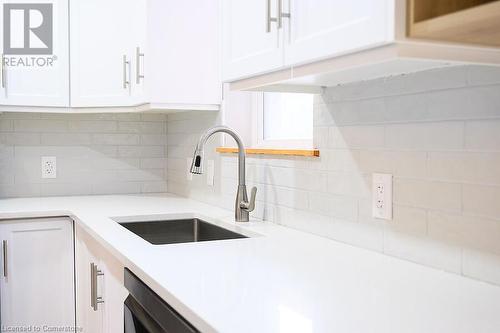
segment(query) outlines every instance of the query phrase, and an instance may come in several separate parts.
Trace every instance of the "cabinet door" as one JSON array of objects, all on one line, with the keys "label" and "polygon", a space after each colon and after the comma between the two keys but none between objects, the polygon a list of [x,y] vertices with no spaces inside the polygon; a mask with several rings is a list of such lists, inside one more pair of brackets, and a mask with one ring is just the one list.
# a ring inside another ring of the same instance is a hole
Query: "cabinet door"
[{"label": "cabinet door", "polygon": [[2,326],[62,326],[74,327],[75,320],[74,291],[73,232],[72,221],[66,218],[47,219],[4,222],[0,226],[0,232],[2,244],[4,270],[0,285],[1,289],[1,314]]},{"label": "cabinet door", "polygon": [[291,13],[291,17],[283,19],[285,29],[289,29],[289,37],[285,43],[285,63],[289,65],[307,62],[384,44],[394,40],[394,0],[382,0],[378,1],[368,0],[345,1],[341,0],[284,0],[284,11]]},{"label": "cabinet door", "polygon": [[100,257],[100,265],[99,267],[103,273],[102,290],[104,301],[102,309],[103,313],[103,322],[104,332],[124,332],[124,301],[128,295],[128,291],[124,286],[124,268],[113,256],[106,252]]},{"label": "cabinet door", "polygon": [[187,1],[167,0],[149,0],[148,5],[148,53],[145,58],[147,75],[145,79],[149,85],[151,103],[189,105],[219,105],[221,101],[221,87],[220,10],[220,0],[197,0]]},{"label": "cabinet door", "polygon": [[277,28],[276,22],[271,22],[270,31],[267,31],[268,11],[268,3],[270,10],[270,16],[276,17],[277,11],[277,0],[223,0],[223,80],[227,81],[262,73],[277,69],[283,66],[283,46],[282,29]]},{"label": "cabinet door", "polygon": [[[94,310],[91,305],[91,287],[91,263],[97,264],[99,267],[99,261],[98,254],[90,248],[88,247],[85,235],[80,227],[76,226],[75,256],[76,278],[76,326],[86,332],[92,332],[99,333],[104,332],[103,321],[103,312],[99,310],[99,308],[102,308],[102,304],[98,304],[98,310]],[[99,295],[101,295],[102,290],[99,290]],[[98,281],[99,283],[102,279],[100,277]]]},{"label": "cabinet door", "polygon": [[[119,262],[87,233],[81,227],[77,226],[76,231],[76,279],[77,287],[76,291],[77,305],[77,327],[83,328],[83,332],[107,332],[124,332],[124,301],[128,294],[123,282],[124,268]],[[97,296],[101,297],[103,303],[98,303],[96,310],[91,306],[92,292],[91,273],[90,264],[95,264],[101,273],[97,278],[96,288]]]},{"label": "cabinet door", "polygon": [[[69,54],[68,31],[68,0],[35,0],[27,2],[20,0],[2,0],[0,4],[2,21],[0,25],[0,42],[4,64],[2,72],[3,76],[0,86],[0,105],[63,107],[69,106]],[[4,17],[11,21],[4,21]]]},{"label": "cabinet door", "polygon": [[134,0],[71,0],[70,14],[71,30],[71,103],[73,107],[89,107],[128,106],[135,105],[132,95],[133,76],[132,72],[133,50],[136,44],[133,38]]}]

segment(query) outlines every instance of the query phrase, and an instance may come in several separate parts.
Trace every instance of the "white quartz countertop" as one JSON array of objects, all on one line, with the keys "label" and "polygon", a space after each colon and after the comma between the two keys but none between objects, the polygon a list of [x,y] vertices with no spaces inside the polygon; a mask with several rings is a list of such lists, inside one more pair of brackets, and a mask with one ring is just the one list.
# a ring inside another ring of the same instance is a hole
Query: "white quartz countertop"
[{"label": "white quartz countertop", "polygon": [[[232,223],[232,212],[191,200],[170,195],[152,196],[101,196],[7,199],[0,200],[0,218],[68,215],[72,217],[167,302],[202,332],[302,332],[440,332],[500,332],[500,287],[462,277],[294,230],[263,222]],[[119,225],[109,217],[158,214],[171,216],[198,216],[221,223],[230,228],[254,236],[246,239],[164,245],[152,245]]]}]

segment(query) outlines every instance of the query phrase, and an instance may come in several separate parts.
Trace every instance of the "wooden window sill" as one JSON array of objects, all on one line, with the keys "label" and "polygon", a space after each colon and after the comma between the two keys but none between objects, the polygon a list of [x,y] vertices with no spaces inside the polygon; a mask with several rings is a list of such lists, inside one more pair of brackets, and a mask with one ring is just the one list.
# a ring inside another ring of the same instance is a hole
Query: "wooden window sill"
[{"label": "wooden window sill", "polygon": [[[319,157],[321,152],[317,149],[280,149],[258,148],[249,148],[245,150],[246,154],[269,155],[281,155],[292,156],[313,157]],[[237,153],[239,148],[224,147],[219,147],[215,149],[219,153]]]}]

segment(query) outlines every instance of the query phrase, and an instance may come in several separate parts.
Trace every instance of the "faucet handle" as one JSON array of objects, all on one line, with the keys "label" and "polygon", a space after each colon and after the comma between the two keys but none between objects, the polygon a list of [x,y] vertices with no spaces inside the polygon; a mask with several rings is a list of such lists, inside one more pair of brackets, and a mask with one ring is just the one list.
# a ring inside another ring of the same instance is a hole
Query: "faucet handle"
[{"label": "faucet handle", "polygon": [[252,187],[251,192],[251,194],[249,202],[241,202],[240,204],[240,208],[245,210],[249,212],[252,212],[255,208],[255,204],[257,189],[257,187]]}]

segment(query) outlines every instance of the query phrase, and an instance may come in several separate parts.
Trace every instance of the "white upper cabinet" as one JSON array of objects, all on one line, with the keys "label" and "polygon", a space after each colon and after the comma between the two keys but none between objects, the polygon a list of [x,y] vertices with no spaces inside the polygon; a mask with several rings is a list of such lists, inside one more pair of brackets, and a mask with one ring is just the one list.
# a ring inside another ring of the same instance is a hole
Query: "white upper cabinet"
[{"label": "white upper cabinet", "polygon": [[223,4],[223,80],[230,80],[278,69],[284,65],[283,42],[283,29],[279,29],[276,18],[279,0],[222,0]]},{"label": "white upper cabinet", "polygon": [[146,80],[148,87],[150,101],[153,107],[195,109],[205,108],[218,110],[221,103],[222,95],[221,79],[220,4],[220,0],[192,0],[188,1],[166,0],[148,0],[148,53],[146,57]]},{"label": "white upper cabinet", "polygon": [[[221,69],[221,15],[220,0],[191,0],[186,2],[170,0],[36,0],[27,2],[0,0],[1,17],[3,17],[4,4],[15,5],[11,24],[0,24],[0,43],[19,48],[14,55],[9,47],[2,50],[5,61],[0,71],[0,111],[75,112],[117,112],[155,109],[178,110],[219,110],[222,98]],[[42,55],[34,54],[32,48],[39,52],[46,37],[51,41],[53,49]],[[31,61],[49,58],[46,66],[33,66]],[[29,20],[24,22],[24,11],[28,11]],[[10,39],[3,43],[4,35]],[[4,26],[10,29],[4,34]]]},{"label": "white upper cabinet", "polygon": [[286,65],[293,65],[380,45],[394,40],[393,26],[394,22],[394,4],[392,0],[358,0],[354,1],[336,0],[281,0],[290,5],[283,7],[283,13],[291,13],[290,17],[282,17],[283,23],[288,32],[284,46],[285,61]]},{"label": "white upper cabinet", "polygon": [[350,1],[332,0],[259,0],[255,1],[241,0],[223,0],[224,38],[223,42],[224,64],[224,80],[229,81],[267,72],[287,66],[311,61],[377,45],[393,40],[394,10],[394,0],[381,0],[377,1],[363,0]]},{"label": "white upper cabinet", "polygon": [[[224,0],[224,38],[223,43],[224,63],[223,82],[230,82],[230,90],[245,90],[311,92],[320,93],[322,87],[404,74],[447,66],[470,64],[500,65],[500,44],[498,40],[498,30],[500,26],[500,1],[471,1],[465,0],[449,1],[437,7],[433,1],[386,0],[355,0],[351,1],[333,0],[255,0]],[[270,33],[264,33],[269,21]]]},{"label": "white upper cabinet", "polygon": [[0,105],[6,105],[65,107],[69,106],[69,80],[68,19],[68,0],[37,0],[29,1],[11,0],[7,1],[3,0],[0,4],[0,16],[2,20],[0,26],[0,44],[3,60],[0,73]]},{"label": "white upper cabinet", "polygon": [[71,24],[71,95],[72,107],[81,107],[130,106],[145,103],[143,84],[142,78],[137,84],[137,62],[140,61],[141,71],[144,64],[142,57],[138,59],[136,51],[139,47],[141,53],[145,53],[145,0],[71,0],[70,14]]}]

